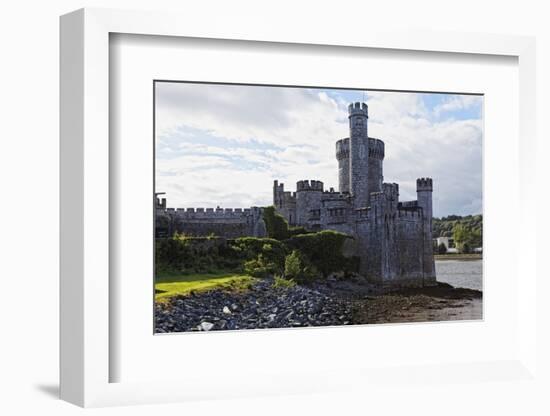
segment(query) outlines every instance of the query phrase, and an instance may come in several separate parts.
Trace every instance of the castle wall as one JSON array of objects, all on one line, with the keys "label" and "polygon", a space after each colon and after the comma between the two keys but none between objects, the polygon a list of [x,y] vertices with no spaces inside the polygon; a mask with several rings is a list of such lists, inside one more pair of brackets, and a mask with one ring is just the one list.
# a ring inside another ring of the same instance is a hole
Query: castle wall
[{"label": "castle wall", "polygon": [[[359,210],[359,220],[357,226],[357,238],[360,240],[359,245],[361,248],[366,247],[366,257],[360,261],[360,270],[371,282],[385,285],[396,278],[398,271],[398,259],[396,251],[396,222],[394,216],[395,211],[393,202],[390,197],[396,192],[394,188],[386,187],[387,193],[381,192],[371,194],[371,205],[369,210]],[[366,220],[361,221],[365,212],[368,214]]]},{"label": "castle wall", "polygon": [[379,196],[375,202],[381,207],[381,213],[378,213],[377,222],[382,230],[382,274],[383,284],[393,284],[400,278],[399,269],[398,230],[399,220],[397,216],[397,211],[399,195],[399,188],[397,183],[382,183],[382,193],[374,194]]},{"label": "castle wall", "polygon": [[358,211],[357,212],[357,220],[355,224],[355,232],[354,236],[356,240],[356,255],[359,256],[359,272],[368,277],[371,282],[378,282],[381,275],[381,251],[376,249],[376,247],[374,243],[375,239],[373,234],[371,217],[372,213],[370,209],[363,209]]},{"label": "castle wall", "polygon": [[398,210],[398,221],[397,242],[399,257],[399,278],[405,286],[421,286],[423,282],[423,224],[422,211],[418,209],[414,210],[406,210]]},{"label": "castle wall", "polygon": [[212,235],[221,236],[227,238],[235,238],[245,236],[251,236],[264,237],[266,234],[265,226],[260,208],[255,207],[246,209],[198,208],[157,210],[157,237],[167,237],[173,235],[175,231],[193,236],[205,236]]},{"label": "castle wall", "polygon": [[355,215],[352,200],[349,195],[336,192],[324,192],[322,196],[320,216],[321,229],[329,229],[342,232],[353,236],[355,233]]},{"label": "castle wall", "polygon": [[[390,287],[418,287],[425,284],[423,269],[423,219],[421,210],[392,210],[387,208],[386,201],[374,201],[366,220],[359,218],[356,225],[358,253],[361,259],[360,270],[371,282]],[[373,199],[380,198],[377,194]]]}]

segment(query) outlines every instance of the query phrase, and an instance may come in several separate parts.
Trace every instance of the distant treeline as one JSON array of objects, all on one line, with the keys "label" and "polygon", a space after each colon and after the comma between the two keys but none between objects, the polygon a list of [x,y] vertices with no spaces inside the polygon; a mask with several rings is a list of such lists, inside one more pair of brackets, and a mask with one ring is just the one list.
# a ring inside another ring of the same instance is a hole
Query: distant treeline
[{"label": "distant treeline", "polygon": [[[482,247],[482,239],[483,217],[480,213],[480,215],[474,215],[462,216],[452,215],[445,217],[433,219],[433,237],[450,237],[454,239],[456,244],[460,251],[467,252],[468,248]],[[466,245],[465,250],[461,250],[463,245]]]}]

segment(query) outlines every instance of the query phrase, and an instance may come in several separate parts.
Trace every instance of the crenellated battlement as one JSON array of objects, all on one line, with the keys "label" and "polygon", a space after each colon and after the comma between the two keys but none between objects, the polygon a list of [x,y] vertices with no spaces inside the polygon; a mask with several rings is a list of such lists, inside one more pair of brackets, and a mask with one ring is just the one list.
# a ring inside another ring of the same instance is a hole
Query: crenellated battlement
[{"label": "crenellated battlement", "polygon": [[[382,140],[370,137],[368,139],[368,152],[370,158],[375,158],[383,160],[385,156],[385,144]],[[344,138],[336,141],[336,159],[340,160],[349,158],[350,154],[349,138]]]},{"label": "crenellated battlement", "polygon": [[349,138],[343,138],[345,139],[338,140],[336,143],[336,158],[337,160],[341,160],[349,158],[350,153],[349,142]]},{"label": "crenellated battlement", "polygon": [[369,137],[369,157],[378,159],[383,160],[385,156],[385,145],[383,141],[378,139]]},{"label": "crenellated battlement", "polygon": [[164,210],[156,210],[166,214],[174,216],[178,218],[197,219],[234,219],[243,218],[260,214],[261,208],[257,207],[247,208],[222,208],[218,207],[214,208],[205,208],[200,207],[196,208],[168,208]]},{"label": "crenellated battlement", "polygon": [[427,178],[418,178],[416,182],[417,187],[417,191],[433,191],[433,183],[432,178],[425,177]]},{"label": "crenellated battlement", "polygon": [[422,210],[422,208],[418,207],[398,207],[397,211],[398,215],[399,218],[408,219],[420,220],[423,219]]},{"label": "crenellated battlement", "polygon": [[362,102],[357,102],[349,104],[348,108],[348,112],[350,116],[359,115],[363,115],[367,117],[368,117],[368,107],[366,103]]},{"label": "crenellated battlement", "polygon": [[323,189],[324,185],[322,181],[312,180],[302,180],[297,182],[296,186],[296,190],[297,192],[308,191],[316,191],[323,192]]}]

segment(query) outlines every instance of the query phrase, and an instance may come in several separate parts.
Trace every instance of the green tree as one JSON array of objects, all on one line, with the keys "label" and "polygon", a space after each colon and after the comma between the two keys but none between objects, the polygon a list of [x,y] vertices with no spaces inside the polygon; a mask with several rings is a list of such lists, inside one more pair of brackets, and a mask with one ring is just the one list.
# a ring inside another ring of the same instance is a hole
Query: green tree
[{"label": "green tree", "polygon": [[306,257],[301,254],[298,250],[294,250],[285,258],[285,278],[298,282],[305,282],[310,281],[314,279],[318,273],[314,266],[310,263]]},{"label": "green tree", "polygon": [[440,218],[433,217],[433,234],[434,238],[441,237],[453,237],[454,227],[458,225],[461,225],[465,227],[473,233],[471,242],[473,247],[482,247],[482,239],[483,217],[482,215],[472,215],[464,216],[450,215],[446,217]]},{"label": "green tree", "polygon": [[301,269],[301,258],[300,254],[297,250],[293,250],[285,259],[285,276],[288,278],[295,278],[300,275]]},{"label": "green tree", "polygon": [[460,253],[469,253],[472,249],[481,245],[481,232],[478,230],[473,230],[462,224],[457,224],[453,229],[453,237],[457,248]]}]

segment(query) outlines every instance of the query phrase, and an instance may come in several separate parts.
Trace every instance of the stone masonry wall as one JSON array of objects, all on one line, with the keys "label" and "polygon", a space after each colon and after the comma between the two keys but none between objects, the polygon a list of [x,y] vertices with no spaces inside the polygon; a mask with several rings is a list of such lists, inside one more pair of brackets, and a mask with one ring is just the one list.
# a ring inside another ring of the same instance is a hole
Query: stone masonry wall
[{"label": "stone masonry wall", "polygon": [[283,182],[279,184],[275,179],[273,189],[273,205],[277,210],[287,221],[291,226],[297,225],[296,218],[296,193],[294,192],[285,191]]},{"label": "stone masonry wall", "polygon": [[262,212],[260,208],[255,207],[242,209],[202,208],[175,209],[157,210],[157,237],[164,237],[173,235],[175,231],[193,236],[203,236],[214,235],[229,238],[235,238],[245,236],[255,236],[262,237],[266,235],[265,226],[262,216]]},{"label": "stone masonry wall", "polygon": [[337,141],[336,144],[336,158],[338,162],[338,190],[341,192],[350,192],[350,180],[349,173],[350,175],[349,154],[349,138],[345,138]]},{"label": "stone masonry wall", "polygon": [[399,210],[398,216],[399,220],[398,225],[397,241],[399,257],[399,272],[400,280],[410,286],[421,286],[423,278],[423,235],[422,214],[421,210]]},{"label": "stone masonry wall", "polygon": [[384,141],[372,138],[369,138],[369,150],[368,173],[368,189],[369,195],[375,192],[382,192],[383,174],[383,162],[385,151]]},{"label": "stone masonry wall", "polygon": [[422,208],[423,218],[423,225],[422,229],[423,235],[423,267],[425,284],[435,284],[436,279],[435,268],[435,263],[433,255],[432,240],[432,219],[433,215],[432,202],[433,182],[431,178],[417,178],[417,194],[418,206]]},{"label": "stone masonry wall", "polygon": [[321,198],[323,194],[323,183],[320,181],[310,180],[305,180],[297,182],[296,197],[296,225],[308,226],[309,219],[316,216],[312,211],[320,210],[321,206]]},{"label": "stone masonry wall", "polygon": [[369,206],[368,180],[368,147],[369,143],[368,134],[368,108],[365,103],[357,103],[348,105],[350,135],[349,142],[349,160],[350,174],[349,172],[350,184],[349,189],[354,198],[355,207],[360,208]]}]

